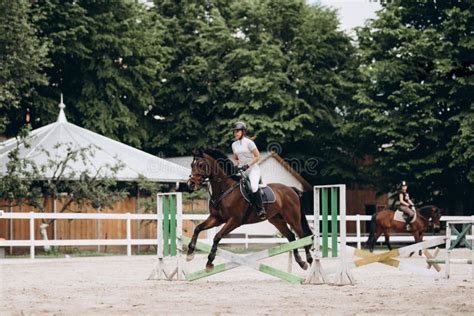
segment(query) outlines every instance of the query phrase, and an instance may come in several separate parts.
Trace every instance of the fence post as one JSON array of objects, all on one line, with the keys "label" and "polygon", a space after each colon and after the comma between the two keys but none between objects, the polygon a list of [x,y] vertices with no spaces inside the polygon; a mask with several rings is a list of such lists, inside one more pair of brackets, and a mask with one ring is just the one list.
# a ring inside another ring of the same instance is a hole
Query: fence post
[{"label": "fence post", "polygon": [[30,212],[29,228],[30,230],[30,255],[31,259],[34,259],[35,257],[35,247],[34,243],[35,239],[34,218],[34,212]]},{"label": "fence post", "polygon": [[361,230],[360,215],[358,214],[356,214],[356,230],[357,244],[357,248],[360,249],[361,249]]},{"label": "fence post", "polygon": [[129,212],[127,212],[126,215],[127,215],[126,224],[127,250],[127,256],[131,256],[132,252],[131,247],[131,216]]},{"label": "fence post", "polygon": [[447,222],[446,229],[446,250],[445,269],[445,279],[448,279],[450,275],[450,265],[451,249],[450,251],[451,243],[451,223],[449,222]]},{"label": "fence post", "polygon": [[[338,200],[338,188],[336,187],[331,187],[330,191],[331,197],[331,252],[331,257],[337,257],[338,255]],[[339,204],[339,208],[341,207]]]},{"label": "fence post", "polygon": [[472,278],[474,281],[474,214],[471,218],[471,234],[473,239],[471,239],[471,247],[472,271]]}]

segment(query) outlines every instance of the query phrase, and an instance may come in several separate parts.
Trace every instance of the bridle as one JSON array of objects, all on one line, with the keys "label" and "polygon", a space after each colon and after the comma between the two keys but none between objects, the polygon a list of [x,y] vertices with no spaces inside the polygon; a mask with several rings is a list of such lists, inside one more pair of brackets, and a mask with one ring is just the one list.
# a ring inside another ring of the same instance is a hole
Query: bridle
[{"label": "bridle", "polygon": [[[190,175],[188,181],[192,180],[196,185],[197,183],[198,188],[202,187],[205,183],[209,183],[213,175],[212,173],[209,175],[201,171],[202,168],[209,170],[212,168],[207,162],[204,166],[198,167],[198,172]],[[217,208],[220,202],[235,189],[240,185],[239,181],[225,190],[221,190],[218,196],[213,198],[215,192],[209,193],[210,197],[210,201],[214,208]],[[216,178],[216,182],[220,182],[233,176],[240,174],[240,170],[238,173],[230,175],[222,176]],[[196,163],[198,157],[194,157],[191,166],[192,170]],[[195,179],[197,175],[201,179],[199,180]],[[198,158],[204,159],[204,157],[200,157]]]}]

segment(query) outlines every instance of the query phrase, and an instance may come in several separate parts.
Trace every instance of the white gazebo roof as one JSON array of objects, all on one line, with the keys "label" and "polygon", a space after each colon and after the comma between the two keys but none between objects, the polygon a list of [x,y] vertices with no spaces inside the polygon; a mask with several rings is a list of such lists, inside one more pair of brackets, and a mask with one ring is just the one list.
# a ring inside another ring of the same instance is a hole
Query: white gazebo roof
[{"label": "white gazebo roof", "polygon": [[[33,130],[28,138],[30,146],[26,148],[20,144],[20,156],[29,158],[35,161],[37,165],[45,165],[49,159],[64,159],[67,154],[67,146],[77,149],[94,146],[94,155],[88,157],[85,165],[81,159],[74,161],[69,161],[68,166],[78,174],[84,170],[96,171],[100,169],[105,170],[110,166],[120,163],[124,166],[114,175],[118,181],[135,181],[141,175],[152,181],[161,182],[183,182],[187,180],[189,175],[189,169],[106,137],[68,122],[64,112],[64,105],[61,95],[60,111],[56,122]],[[8,153],[17,146],[17,139],[12,138],[0,144],[0,174],[5,174],[8,160]],[[52,178],[53,170],[46,170],[42,176],[46,179]],[[66,144],[61,146],[57,144]]]}]

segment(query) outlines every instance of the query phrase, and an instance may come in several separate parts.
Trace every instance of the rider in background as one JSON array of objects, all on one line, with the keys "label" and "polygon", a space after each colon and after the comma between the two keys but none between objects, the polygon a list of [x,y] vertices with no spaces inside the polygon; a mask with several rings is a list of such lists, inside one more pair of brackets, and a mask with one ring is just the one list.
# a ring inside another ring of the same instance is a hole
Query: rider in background
[{"label": "rider in background", "polygon": [[247,129],[245,122],[236,122],[233,128],[233,132],[235,140],[232,145],[232,149],[235,161],[235,165],[242,169],[249,178],[252,192],[254,196],[255,207],[257,211],[257,215],[262,219],[266,217],[266,212],[263,206],[262,196],[259,188],[260,172],[259,164],[257,164],[260,158],[260,154],[256,145],[252,140],[246,137]]},{"label": "rider in background", "polygon": [[407,225],[406,227],[407,231],[411,229],[410,222],[415,214],[414,209],[414,204],[410,199],[409,195],[407,191],[408,187],[406,182],[402,181],[400,186],[399,201],[399,208],[403,213],[407,215],[406,223]]}]

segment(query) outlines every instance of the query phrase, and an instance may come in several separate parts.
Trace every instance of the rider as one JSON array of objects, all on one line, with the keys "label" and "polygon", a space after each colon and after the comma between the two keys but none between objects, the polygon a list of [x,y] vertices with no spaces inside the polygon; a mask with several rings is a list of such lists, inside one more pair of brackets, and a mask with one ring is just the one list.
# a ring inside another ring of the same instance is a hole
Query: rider
[{"label": "rider", "polygon": [[415,213],[414,212],[414,204],[410,199],[409,195],[407,191],[408,187],[406,182],[402,181],[400,186],[399,201],[400,205],[399,208],[403,213],[407,215],[406,222],[406,229],[409,230],[411,229],[410,222],[412,219]]},{"label": "rider", "polygon": [[260,154],[254,142],[246,136],[247,130],[246,124],[243,122],[236,122],[233,127],[233,132],[235,140],[232,144],[232,149],[235,161],[235,165],[241,168],[249,178],[252,192],[254,196],[255,207],[257,211],[257,215],[262,219],[266,217],[266,212],[263,206],[262,195],[259,187],[260,173],[260,169],[257,163],[260,158]]}]

